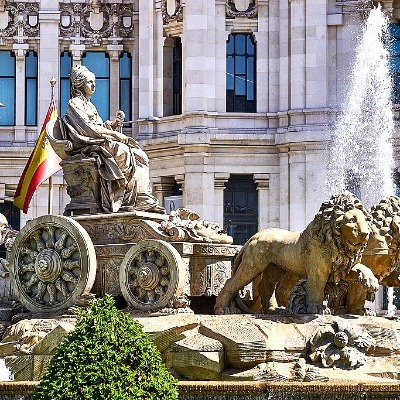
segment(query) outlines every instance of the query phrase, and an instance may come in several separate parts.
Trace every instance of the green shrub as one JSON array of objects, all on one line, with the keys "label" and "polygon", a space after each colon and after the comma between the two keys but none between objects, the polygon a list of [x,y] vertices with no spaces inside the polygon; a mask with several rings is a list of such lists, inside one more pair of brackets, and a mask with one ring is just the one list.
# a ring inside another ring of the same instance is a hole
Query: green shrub
[{"label": "green shrub", "polygon": [[32,400],[94,400],[98,399],[115,400],[176,400],[178,396],[176,381],[170,374],[163,362],[159,352],[153,343],[143,331],[141,325],[129,316],[116,309],[112,298],[108,296],[92,301],[87,310],[79,310],[76,327],[59,346],[51,362],[45,375],[33,395]]}]

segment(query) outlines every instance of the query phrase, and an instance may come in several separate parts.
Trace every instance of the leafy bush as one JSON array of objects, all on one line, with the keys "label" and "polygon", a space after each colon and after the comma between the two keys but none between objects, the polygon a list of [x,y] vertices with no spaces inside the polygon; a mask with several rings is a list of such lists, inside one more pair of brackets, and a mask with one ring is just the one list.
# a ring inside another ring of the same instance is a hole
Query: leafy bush
[{"label": "leafy bush", "polygon": [[92,301],[87,310],[79,310],[76,327],[59,346],[51,362],[45,375],[33,395],[32,400],[95,400],[99,399],[114,400],[176,400],[178,396],[176,381],[170,374],[163,363],[159,352],[153,343],[143,331],[141,325],[129,316],[116,309],[112,298],[108,296]]}]

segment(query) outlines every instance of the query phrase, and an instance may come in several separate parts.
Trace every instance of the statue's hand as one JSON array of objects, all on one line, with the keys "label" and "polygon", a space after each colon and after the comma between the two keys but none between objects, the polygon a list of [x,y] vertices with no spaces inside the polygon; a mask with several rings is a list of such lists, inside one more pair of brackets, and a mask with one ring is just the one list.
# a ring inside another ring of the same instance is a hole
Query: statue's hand
[{"label": "statue's hand", "polygon": [[113,129],[117,129],[122,126],[123,123],[125,118],[125,113],[121,110],[117,110],[116,114],[116,118],[112,121],[111,125]]}]

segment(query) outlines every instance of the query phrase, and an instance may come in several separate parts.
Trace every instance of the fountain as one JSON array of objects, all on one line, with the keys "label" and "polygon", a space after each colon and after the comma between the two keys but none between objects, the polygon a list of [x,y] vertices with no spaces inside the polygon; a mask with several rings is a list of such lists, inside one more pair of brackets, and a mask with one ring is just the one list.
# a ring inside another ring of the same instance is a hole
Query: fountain
[{"label": "fountain", "polygon": [[389,70],[389,54],[384,42],[387,38],[388,22],[382,11],[380,6],[371,10],[365,25],[363,35],[356,50],[356,56],[354,65],[350,75],[349,89],[336,125],[331,137],[331,143],[329,147],[328,176],[327,184],[332,194],[347,189],[356,189],[364,205],[368,207],[380,201],[383,197],[393,195],[394,191],[392,179],[392,172],[394,167],[393,152],[391,141],[393,135],[394,127],[391,98],[391,80]]},{"label": "fountain", "polygon": [[[348,188],[358,194],[367,207],[377,203],[384,197],[394,195],[394,188],[392,176],[394,168],[392,141],[394,126],[391,97],[391,80],[389,66],[389,54],[388,49],[385,45],[388,41],[388,20],[379,6],[371,10],[365,25],[362,37],[357,47],[355,60],[350,77],[349,89],[336,125],[331,136],[331,143],[329,147],[328,176],[327,182],[330,192],[334,193]],[[396,309],[394,302],[394,291],[392,287],[387,287],[387,293],[388,305],[387,316],[393,317]]]}]

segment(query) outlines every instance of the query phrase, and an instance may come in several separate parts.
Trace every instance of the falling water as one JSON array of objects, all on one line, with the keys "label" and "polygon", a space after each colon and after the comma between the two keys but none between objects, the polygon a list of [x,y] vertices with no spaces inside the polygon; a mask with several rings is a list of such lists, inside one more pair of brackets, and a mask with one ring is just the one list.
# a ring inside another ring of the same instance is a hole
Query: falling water
[{"label": "falling water", "polygon": [[368,207],[379,201],[382,197],[392,195],[394,191],[392,179],[392,171],[394,166],[391,140],[394,127],[391,99],[391,81],[389,71],[389,54],[383,40],[387,33],[388,23],[379,6],[371,11],[365,25],[362,37],[356,50],[356,57],[350,79],[349,91],[343,104],[342,112],[332,133],[329,155],[328,172],[328,185],[331,193],[349,189],[355,191],[357,195],[361,196],[363,203]]},{"label": "falling water", "polygon": [[[371,10],[365,25],[362,37],[356,51],[356,57],[350,79],[350,88],[346,99],[343,103],[343,110],[332,133],[329,155],[328,170],[328,186],[332,193],[348,189],[360,196],[363,203],[368,207],[377,202],[384,197],[394,195],[394,187],[392,179],[392,172],[394,167],[393,152],[391,140],[394,128],[391,98],[391,81],[389,67],[389,53],[387,48],[384,44],[388,29],[388,21],[379,6]],[[393,316],[395,311],[393,288],[388,288],[388,316]]]}]

